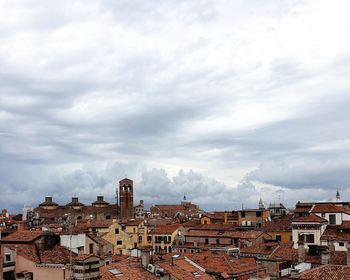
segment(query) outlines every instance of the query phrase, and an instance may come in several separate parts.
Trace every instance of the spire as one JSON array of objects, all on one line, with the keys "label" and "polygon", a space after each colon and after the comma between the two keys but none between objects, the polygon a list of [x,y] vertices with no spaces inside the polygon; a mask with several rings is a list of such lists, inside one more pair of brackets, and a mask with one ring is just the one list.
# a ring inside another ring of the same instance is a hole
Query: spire
[{"label": "spire", "polygon": [[259,205],[259,209],[265,209],[264,202],[263,204],[262,198],[260,195]]},{"label": "spire", "polygon": [[337,188],[336,196],[336,200],[337,202],[340,201],[340,194],[338,189]]}]

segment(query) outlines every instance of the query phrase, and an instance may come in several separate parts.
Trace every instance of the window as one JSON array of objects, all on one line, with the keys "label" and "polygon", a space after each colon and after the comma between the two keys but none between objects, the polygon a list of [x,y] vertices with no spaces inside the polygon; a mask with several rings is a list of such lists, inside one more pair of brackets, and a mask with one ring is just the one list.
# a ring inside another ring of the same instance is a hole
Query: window
[{"label": "window", "polygon": [[139,236],[138,239],[139,242],[142,242],[142,236]]},{"label": "window", "polygon": [[205,244],[209,244],[209,239],[207,238],[205,238]]},{"label": "window", "polygon": [[122,245],[122,241],[121,240],[117,240],[117,245]]},{"label": "window", "polygon": [[245,212],[242,211],[241,213],[241,217],[244,218],[245,216]]},{"label": "window", "polygon": [[218,239],[216,239],[216,244],[220,244],[220,240]]},{"label": "window", "polygon": [[281,242],[281,235],[277,234],[275,236],[276,241]]},{"label": "window", "polygon": [[115,230],[115,234],[119,234],[119,228],[116,228]]},{"label": "window", "polygon": [[93,254],[93,249],[94,245],[93,247],[94,244],[89,244],[89,253],[92,254]]},{"label": "window", "polygon": [[106,217],[107,220],[110,220],[111,218],[110,214],[109,216],[108,214]]},{"label": "window", "polygon": [[147,241],[150,242],[152,241],[152,236],[147,236]]},{"label": "window", "polygon": [[339,242],[339,246],[344,247],[344,242]]},{"label": "window", "polygon": [[306,243],[312,243],[310,244],[314,243],[314,234],[301,234],[300,236],[300,240],[302,240]]},{"label": "window", "polygon": [[336,218],[335,214],[330,214],[329,217],[329,224],[336,224]]},{"label": "window", "polygon": [[256,213],[256,217],[261,217],[262,216],[262,212],[261,211],[257,211]]},{"label": "window", "polygon": [[323,213],[321,214],[322,218],[325,218],[326,214],[325,216],[325,213]]},{"label": "window", "polygon": [[11,260],[11,254],[9,253],[5,253],[5,260],[6,262],[10,262]]}]

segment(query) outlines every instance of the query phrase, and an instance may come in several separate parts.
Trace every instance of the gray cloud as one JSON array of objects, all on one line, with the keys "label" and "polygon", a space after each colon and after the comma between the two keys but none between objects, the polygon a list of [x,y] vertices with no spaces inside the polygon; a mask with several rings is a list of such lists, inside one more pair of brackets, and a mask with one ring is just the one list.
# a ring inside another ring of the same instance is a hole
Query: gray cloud
[{"label": "gray cloud", "polygon": [[0,171],[1,205],[10,206],[36,202],[37,197],[53,192],[62,203],[75,192],[88,201],[96,190],[112,197],[113,182],[127,174],[139,183],[141,196],[150,203],[178,201],[185,191],[189,197],[205,208],[240,207],[241,201],[253,206],[262,191],[272,194],[282,190],[289,202],[298,200],[303,190],[316,189],[310,199],[331,198],[334,187],[341,187],[344,194],[348,194],[349,138],[349,83],[348,75],[350,41],[347,0],[332,4],[316,1],[266,2],[262,8],[260,1],[240,2],[203,0],[194,2],[182,1],[83,1],[39,2],[14,0],[0,4],[4,14],[0,20]]}]

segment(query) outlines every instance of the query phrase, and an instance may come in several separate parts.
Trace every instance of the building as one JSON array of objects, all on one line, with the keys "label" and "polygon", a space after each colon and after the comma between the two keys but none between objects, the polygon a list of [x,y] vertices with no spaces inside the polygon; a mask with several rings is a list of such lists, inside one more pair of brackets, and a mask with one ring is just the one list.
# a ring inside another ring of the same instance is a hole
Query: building
[{"label": "building", "polygon": [[270,211],[270,215],[272,220],[273,219],[276,217],[280,217],[286,215],[287,211],[285,206],[281,203],[270,203],[268,208]]},{"label": "building", "polygon": [[270,211],[267,209],[244,209],[238,211],[238,220],[239,226],[244,227],[251,227],[260,228],[264,226],[265,226],[265,224],[271,220],[270,215]]},{"label": "building", "polygon": [[238,213],[234,211],[215,211],[213,212],[209,212],[202,214],[200,220],[201,224],[233,224],[238,225]]},{"label": "building", "polygon": [[298,242],[302,241],[305,247],[307,248],[311,245],[321,245],[321,236],[325,230],[327,226],[328,221],[325,219],[318,216],[314,214],[309,214],[311,215],[294,218],[292,222],[292,233],[294,245],[294,248],[298,248]]},{"label": "building", "polygon": [[31,225],[54,224],[64,224],[68,225],[70,223],[76,224],[79,220],[109,220],[117,218],[118,209],[116,204],[111,204],[103,200],[103,196],[97,196],[97,200],[90,205],[86,205],[80,202],[78,197],[72,197],[72,201],[64,205],[60,205],[53,201],[52,197],[48,196],[44,200],[38,207],[34,209],[35,215],[35,219],[30,223]]},{"label": "building", "polygon": [[151,245],[155,253],[163,253],[161,254],[171,253],[173,250],[173,245],[175,245],[177,239],[178,239],[185,235],[185,229],[179,224],[172,224],[170,225],[158,225],[148,229],[147,237],[148,243],[147,245]]},{"label": "building", "polygon": [[198,218],[199,216],[200,210],[198,205],[194,204],[189,201],[188,201],[185,196],[181,204],[161,204],[153,205],[150,210],[151,210],[151,216],[153,217],[170,218],[174,219],[175,218],[179,220],[188,220],[194,218]]},{"label": "building", "polygon": [[134,218],[137,219],[143,219],[145,218],[144,201],[142,200],[141,199],[139,205],[136,205],[134,208]]},{"label": "building", "polygon": [[123,219],[130,219],[134,218],[133,194],[133,182],[131,179],[125,178],[119,181],[119,198],[120,214],[120,218]]},{"label": "building", "polygon": [[72,280],[97,280],[101,279],[100,272],[101,261],[100,258],[94,255],[88,254],[80,254],[82,255],[75,256],[73,259],[72,276]]},{"label": "building", "polygon": [[65,248],[59,245],[59,237],[53,233],[37,231],[16,231],[1,240],[1,247],[2,257],[5,262],[3,266],[4,271],[3,275],[5,279],[45,279],[64,280],[69,277],[69,273],[68,266],[70,262],[70,257],[74,254]]},{"label": "building", "polygon": [[104,256],[109,254],[112,255],[113,253],[113,245],[104,239],[99,236],[95,234],[82,232],[80,233],[76,233],[72,234],[66,233],[60,234],[60,245],[63,246],[77,254],[92,254],[100,256]]},{"label": "building", "polygon": [[285,216],[276,217],[271,221],[267,222],[263,228],[262,229],[268,233],[272,238],[274,240],[279,241],[277,242],[287,243],[291,241],[292,241],[292,225],[293,215],[283,215]]}]

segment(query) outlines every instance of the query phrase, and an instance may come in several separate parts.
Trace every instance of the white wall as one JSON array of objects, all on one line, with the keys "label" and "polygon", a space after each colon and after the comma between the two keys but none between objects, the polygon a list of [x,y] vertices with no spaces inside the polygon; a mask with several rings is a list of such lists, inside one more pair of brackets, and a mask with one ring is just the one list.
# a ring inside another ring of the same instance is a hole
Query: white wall
[{"label": "white wall", "polygon": [[73,252],[78,253],[78,247],[83,247],[85,248],[86,235],[84,234],[80,234],[76,235],[72,235],[72,239],[70,244],[70,235],[60,235],[60,245],[65,247],[69,249],[70,249],[71,246]]}]

